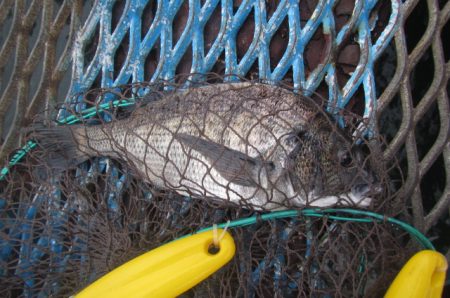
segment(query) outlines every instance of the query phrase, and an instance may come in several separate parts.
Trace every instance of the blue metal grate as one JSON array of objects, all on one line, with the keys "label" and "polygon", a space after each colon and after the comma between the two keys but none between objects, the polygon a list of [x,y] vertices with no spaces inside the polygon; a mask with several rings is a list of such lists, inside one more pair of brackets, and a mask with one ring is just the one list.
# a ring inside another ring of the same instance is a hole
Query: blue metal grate
[{"label": "blue metal grate", "polygon": [[[330,108],[335,105],[340,108],[345,107],[358,88],[363,87],[365,104],[364,116],[370,119],[373,125],[377,105],[373,65],[393,36],[402,19],[400,0],[392,0],[389,22],[376,40],[372,42],[371,30],[374,20],[370,16],[377,0],[357,0],[350,20],[337,33],[334,19],[333,10],[337,0],[319,0],[311,17],[305,25],[301,25],[299,0],[282,0],[270,18],[267,17],[265,1],[242,1],[236,11],[231,0],[189,0],[189,12],[185,28],[178,40],[174,43],[172,24],[182,4],[182,0],[158,1],[155,15],[149,30],[141,36],[142,14],[149,0],[127,0],[117,27],[112,31],[113,0],[98,0],[94,6],[85,24],[79,32],[74,42],[71,94],[88,91],[101,74],[101,87],[111,87],[133,82],[144,82],[146,59],[153,48],[158,46],[159,52],[156,69],[149,80],[170,79],[175,76],[177,67],[190,47],[192,51],[191,73],[206,73],[211,71],[221,56],[225,57],[225,74],[247,75],[254,63],[258,64],[259,78],[271,81],[281,81],[290,70],[294,87],[313,93],[324,80],[328,88]],[[87,249],[85,241],[75,237],[70,248],[63,248],[64,237],[62,232],[67,222],[67,214],[80,207],[62,199],[58,189],[41,186],[30,206],[20,206],[19,211],[14,217],[26,219],[25,223],[16,221],[9,231],[9,242],[1,240],[0,258],[6,263],[10,257],[15,241],[21,241],[16,274],[25,280],[26,288],[25,296],[43,296],[58,292],[58,284],[44,284],[40,293],[33,292],[34,280],[29,268],[40,261],[44,254],[38,247],[50,247],[53,259],[50,263],[58,265],[56,270],[63,270],[69,258],[77,258],[76,252]],[[339,86],[336,72],[335,57],[340,45],[350,35],[354,36],[360,49],[359,63],[344,86]],[[83,169],[89,173],[96,171],[109,173],[108,205],[112,213],[119,218],[121,211],[117,207],[121,192],[126,183],[126,176],[121,174],[104,159],[100,159],[92,167]],[[304,51],[312,37],[321,28],[327,39],[332,41],[326,56],[308,75],[305,70]],[[270,41],[285,19],[289,25],[289,36],[287,48],[276,66],[272,69],[270,63]],[[43,202],[56,208],[46,225],[47,228],[37,240],[37,245],[30,240],[31,223]],[[236,40],[238,32],[252,11],[255,25],[253,39],[243,57],[238,60]],[[204,29],[213,12],[219,5],[221,14],[220,29],[209,50],[205,53]],[[271,266],[275,269],[274,283],[280,283],[284,277],[279,269],[283,263],[283,253],[277,250],[278,260],[267,265],[264,260],[250,276],[255,284],[260,272]],[[114,58],[119,47],[124,42],[128,42],[128,52],[117,76],[114,75]],[[96,52],[88,62],[85,50],[95,34],[98,29],[98,40]],[[179,214],[171,215],[171,224],[176,225],[178,217],[183,215],[190,203],[184,200]],[[284,240],[285,234],[275,235],[273,241],[280,243]],[[225,216],[218,211],[216,220],[221,222]],[[62,112],[59,117],[68,116]],[[79,225],[87,225],[80,220]],[[150,192],[147,199],[152,200]],[[82,176],[79,168],[77,175]],[[129,40],[123,41],[127,35]]]},{"label": "blue metal grate", "polygon": [[[73,74],[72,93],[83,92],[90,88],[101,72],[101,87],[117,86],[131,82],[144,82],[145,62],[152,48],[159,45],[160,53],[156,69],[149,80],[171,79],[175,76],[177,67],[188,48],[192,47],[192,56],[191,73],[209,73],[222,54],[225,54],[225,74],[246,75],[254,63],[258,62],[259,78],[271,81],[281,81],[288,71],[292,70],[294,87],[310,92],[315,91],[324,78],[328,86],[330,106],[345,107],[358,88],[363,85],[365,98],[364,116],[373,120],[376,107],[375,82],[373,71],[373,65],[393,36],[401,22],[400,0],[391,0],[391,12],[388,24],[381,33],[376,41],[372,43],[371,28],[377,20],[369,17],[377,1],[357,0],[350,20],[337,33],[334,18],[333,9],[338,1],[330,0],[320,0],[314,10],[311,17],[304,26],[301,25],[299,0],[281,0],[271,18],[267,17],[265,1],[256,1],[244,0],[233,14],[233,0],[217,0],[205,1],[202,6],[200,0],[189,0],[189,13],[185,28],[177,42],[173,43],[173,31],[172,24],[184,0],[158,1],[155,16],[147,33],[141,37],[142,15],[148,1],[143,0],[127,1],[120,20],[115,29],[111,31],[113,0],[101,0],[95,5],[86,23],[76,38],[73,57],[74,63]],[[360,49],[360,58],[355,70],[344,86],[339,86],[336,73],[335,61],[338,48],[349,35],[354,35]],[[305,70],[304,52],[306,47],[320,27],[326,39],[332,40],[326,56],[307,77]],[[272,38],[286,18],[289,25],[289,39],[287,47],[276,67],[272,70],[270,66],[269,44]],[[255,28],[252,41],[242,58],[238,62],[236,44],[236,38],[241,27],[253,10]],[[221,16],[221,27],[209,50],[205,53],[205,41],[203,31],[216,6],[220,6]],[[114,77],[114,55],[128,33],[129,51],[117,77]],[[86,61],[84,50],[99,27],[98,45],[94,56],[91,61]]]}]

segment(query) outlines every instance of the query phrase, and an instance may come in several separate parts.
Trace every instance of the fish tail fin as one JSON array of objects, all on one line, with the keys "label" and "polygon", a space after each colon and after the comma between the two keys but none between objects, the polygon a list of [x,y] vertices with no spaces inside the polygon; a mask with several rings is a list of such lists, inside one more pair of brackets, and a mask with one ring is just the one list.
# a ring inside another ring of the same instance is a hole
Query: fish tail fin
[{"label": "fish tail fin", "polygon": [[83,141],[84,131],[80,127],[74,126],[61,126],[47,127],[41,124],[38,124],[30,129],[30,136],[38,145],[42,151],[43,158],[47,166],[53,171],[63,171],[72,168],[89,159],[89,155],[87,151],[81,150]]}]

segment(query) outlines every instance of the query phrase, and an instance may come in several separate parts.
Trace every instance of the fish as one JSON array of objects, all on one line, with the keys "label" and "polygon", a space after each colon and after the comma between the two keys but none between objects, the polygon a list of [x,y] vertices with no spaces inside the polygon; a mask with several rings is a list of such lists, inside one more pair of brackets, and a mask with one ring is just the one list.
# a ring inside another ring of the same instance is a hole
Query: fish
[{"label": "fish", "polygon": [[49,167],[65,169],[72,167],[92,157],[107,157],[125,162],[146,182],[158,189],[174,191],[181,195],[199,198],[225,201],[238,206],[260,210],[280,210],[298,207],[356,206],[367,209],[372,203],[373,186],[377,179],[367,164],[367,158],[354,142],[316,102],[301,93],[271,84],[248,82],[214,84],[165,92],[155,100],[150,100],[155,96],[148,95],[149,100],[134,109],[128,117],[97,125],[62,125],[46,127],[42,126],[33,130],[31,136],[46,153]]}]

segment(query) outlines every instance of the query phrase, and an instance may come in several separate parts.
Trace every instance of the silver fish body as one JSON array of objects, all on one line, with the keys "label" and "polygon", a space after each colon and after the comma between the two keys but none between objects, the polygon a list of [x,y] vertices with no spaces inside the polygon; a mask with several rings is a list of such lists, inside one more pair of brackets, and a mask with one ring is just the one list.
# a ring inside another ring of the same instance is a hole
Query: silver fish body
[{"label": "silver fish body", "polygon": [[251,208],[272,210],[300,206],[333,206],[337,204],[348,205],[368,206],[372,200],[365,196],[366,190],[361,191],[369,182],[363,179],[373,180],[364,170],[360,176],[363,161],[360,153],[355,151],[349,138],[308,98],[276,86],[246,82],[210,85],[166,94],[162,99],[137,108],[130,117],[101,125],[64,127],[73,141],[74,152],[70,153],[77,161],[87,156],[106,156],[123,160],[136,169],[140,176],[157,188],[173,190],[183,195],[224,200]]}]

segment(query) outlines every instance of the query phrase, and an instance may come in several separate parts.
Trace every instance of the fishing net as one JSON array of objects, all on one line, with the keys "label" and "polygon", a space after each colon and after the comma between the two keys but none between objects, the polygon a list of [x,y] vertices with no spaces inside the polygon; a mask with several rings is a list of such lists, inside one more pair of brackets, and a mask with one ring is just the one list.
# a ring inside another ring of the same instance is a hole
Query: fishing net
[{"label": "fishing net", "polygon": [[[25,235],[29,244],[27,251],[15,251],[18,247],[10,244],[11,258],[4,268],[7,288],[21,290],[33,296],[35,287],[47,289],[46,295],[70,295],[126,261],[150,249],[206,226],[281,209],[345,206],[367,208],[393,217],[403,213],[404,200],[393,195],[387,173],[397,169],[380,167],[380,142],[372,138],[369,144],[363,137],[363,119],[354,114],[340,111],[347,124],[344,130],[324,112],[326,102],[317,96],[315,100],[287,87],[254,82],[221,83],[218,76],[210,76],[211,83],[189,83],[187,88],[179,83],[165,82],[129,85],[121,88],[93,90],[60,108],[73,116],[66,121],[55,122],[41,117],[28,131],[36,146],[4,181],[2,197],[9,198],[2,214],[9,218],[22,217],[22,221],[5,221],[4,230]],[[373,293],[372,286],[384,290],[408,253],[403,247],[410,238],[391,224],[374,221],[367,223],[340,223],[333,219],[295,216],[289,219],[257,223],[253,226],[232,230],[239,251],[233,262],[199,287],[192,290],[192,295],[259,296],[278,294],[283,296],[339,294],[346,296]],[[86,152],[85,163],[76,156]],[[143,89],[151,90],[145,96],[139,97]],[[110,104],[98,105],[112,96]],[[83,105],[82,113],[75,112],[78,105]]]},{"label": "fishing net", "polygon": [[[448,164],[448,59],[444,33],[450,14],[449,3],[414,1],[269,1],[171,1],[2,1],[0,19],[9,35],[3,37],[0,59],[3,75],[0,106],[2,141],[0,156],[5,165],[0,183],[0,295],[5,296],[70,296],[128,260],[179,237],[228,220],[237,246],[236,255],[229,264],[183,296],[188,297],[214,297],[381,296],[407,258],[418,249],[433,247],[412,229],[392,220],[392,216],[410,223],[438,239],[434,241],[444,253],[449,245],[443,234],[449,199]],[[267,173],[276,167],[273,157],[285,156],[285,170],[298,176],[299,153],[317,159],[303,169],[315,168],[321,179],[297,179],[296,188],[305,194],[300,200],[280,185],[282,178],[267,179]],[[215,91],[204,97],[192,91],[240,81],[257,87],[257,95],[241,88],[233,113],[218,111],[223,100],[237,97],[228,91]],[[168,147],[159,147],[149,139],[153,129],[141,135],[134,121],[140,114],[143,122],[161,130],[175,114],[179,125],[171,127]],[[310,193],[311,188],[324,189],[331,184],[340,197],[334,201],[347,209],[315,209],[316,203],[330,194],[325,191],[315,196]],[[175,151],[204,168],[196,179],[174,162]],[[243,114],[265,140],[258,143],[251,133],[235,132],[238,116]],[[167,175],[156,175],[137,156],[158,155],[163,169],[171,168]],[[302,115],[291,107],[300,106],[307,101],[312,110],[300,128],[289,123],[291,115]],[[373,200],[360,204],[349,194],[362,185]],[[214,143],[236,149],[230,156],[240,156],[246,163],[221,162],[228,151]],[[103,147],[82,141],[94,129],[98,129]],[[134,145],[146,144],[142,153],[128,153],[127,140],[137,140]],[[354,170],[345,183],[337,183],[348,162]],[[288,147],[301,140],[318,151]],[[288,110],[282,101],[267,100],[284,96],[293,98]],[[207,180],[219,180],[221,192],[210,188]],[[322,138],[340,143],[335,148],[325,147]],[[186,126],[202,141],[186,138]],[[279,134],[267,127],[294,132],[294,136]],[[183,106],[183,98],[190,97],[195,105]],[[327,154],[336,155],[331,164],[325,164]],[[84,149],[83,159],[73,148]],[[250,188],[258,197],[241,191]],[[153,111],[145,118],[139,111]],[[211,71],[219,75],[199,75]],[[417,22],[428,16],[428,23]],[[112,130],[111,123],[122,123]],[[7,79],[7,69],[14,70]],[[220,163],[228,165],[220,171]],[[64,104],[56,102],[67,97]]]}]

